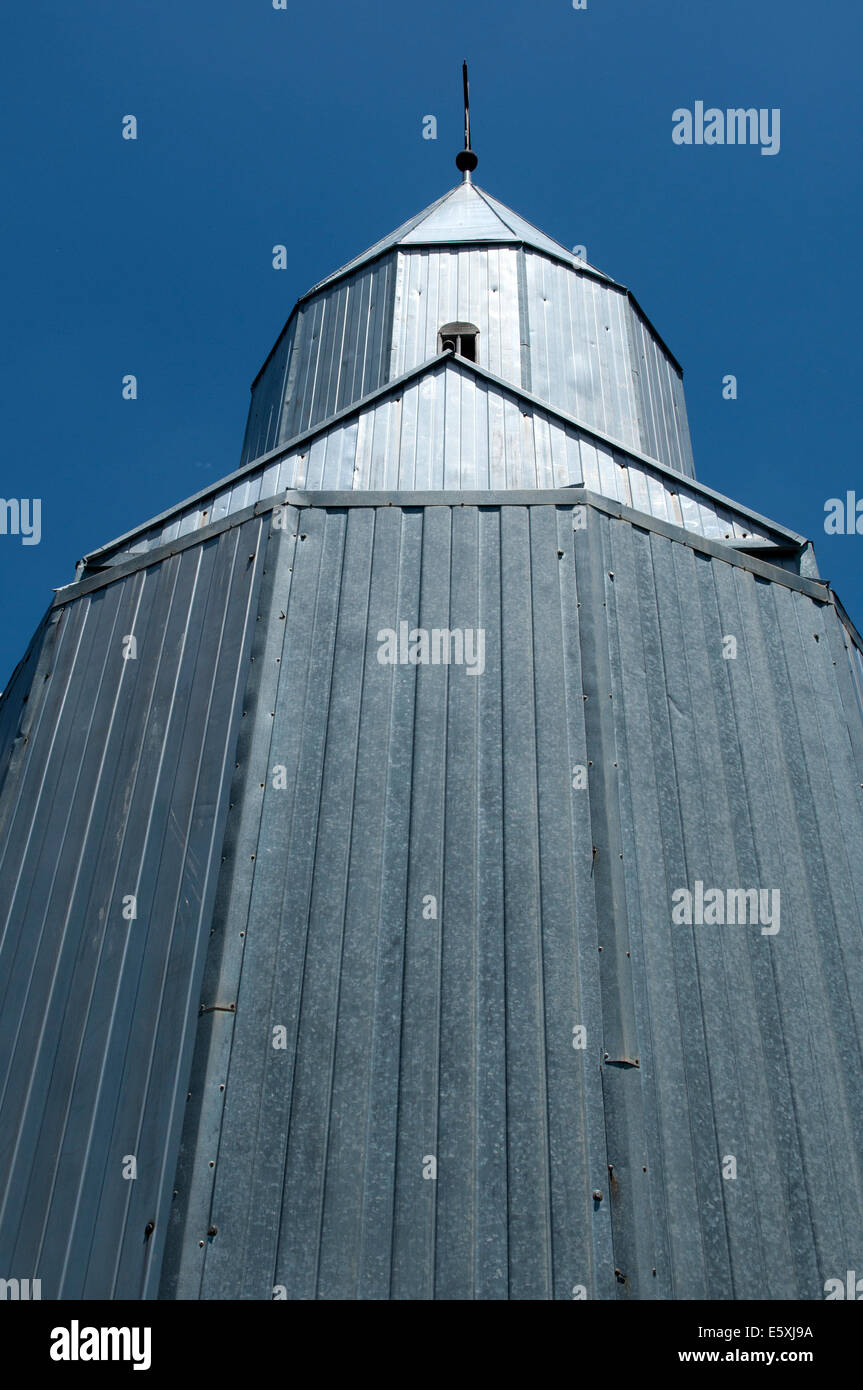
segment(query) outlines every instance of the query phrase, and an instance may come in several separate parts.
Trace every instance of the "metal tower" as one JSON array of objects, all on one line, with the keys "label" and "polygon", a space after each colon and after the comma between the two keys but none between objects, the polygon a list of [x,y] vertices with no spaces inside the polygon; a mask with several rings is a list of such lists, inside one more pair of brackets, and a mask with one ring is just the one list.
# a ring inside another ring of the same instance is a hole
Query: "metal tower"
[{"label": "metal tower", "polygon": [[0,704],[0,1276],[42,1279],[43,1298],[812,1298],[863,1262],[862,642],[802,537],[695,480],[680,367],[629,291],[477,187],[467,121],[460,184],[301,297],[254,383],[241,465],[234,474],[85,558],[51,605]]}]

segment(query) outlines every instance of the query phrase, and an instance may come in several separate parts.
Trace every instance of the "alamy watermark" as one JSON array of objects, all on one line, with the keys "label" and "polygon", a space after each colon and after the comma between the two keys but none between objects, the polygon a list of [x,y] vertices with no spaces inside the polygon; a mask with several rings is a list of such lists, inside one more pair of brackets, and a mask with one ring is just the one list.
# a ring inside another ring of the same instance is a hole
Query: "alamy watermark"
[{"label": "alamy watermark", "polygon": [[485,629],[411,628],[407,621],[400,621],[398,631],[392,628],[382,628],[377,633],[377,660],[379,664],[442,665],[465,665],[468,675],[477,676],[483,674],[485,667]]},{"label": "alamy watermark", "polygon": [[824,1295],[826,1301],[844,1300],[863,1301],[863,1277],[858,1278],[855,1271],[847,1270],[844,1279],[837,1277],[828,1278],[824,1285]]},{"label": "alamy watermark", "polygon": [[30,499],[0,498],[0,535],[19,535],[23,545],[38,545],[41,540],[41,498]]},{"label": "alamy watermark", "polygon": [[827,499],[824,505],[825,514],[824,529],[828,535],[846,535],[863,534],[863,496],[858,501],[856,491],[848,490],[843,498],[836,497]]},{"label": "alamy watermark", "polygon": [[132,1362],[133,1370],[149,1370],[151,1363],[151,1329],[147,1327],[110,1327],[82,1326],[77,1319],[73,1319],[69,1327],[57,1326],[51,1332],[50,1358],[55,1361],[121,1361]]},{"label": "alamy watermark", "polygon": [[687,108],[676,108],[672,114],[672,140],[679,145],[761,145],[761,155],[774,155],[780,152],[780,108],[705,108],[704,101],[696,100],[692,112]]},{"label": "alamy watermark", "polygon": [[743,925],[748,924],[761,925],[761,935],[776,935],[780,929],[780,889],[705,888],[702,880],[696,880],[693,892],[683,886],[672,891],[672,924],[677,925]]},{"label": "alamy watermark", "polygon": [[18,1301],[41,1300],[41,1279],[34,1279],[0,1278],[0,1301]]}]

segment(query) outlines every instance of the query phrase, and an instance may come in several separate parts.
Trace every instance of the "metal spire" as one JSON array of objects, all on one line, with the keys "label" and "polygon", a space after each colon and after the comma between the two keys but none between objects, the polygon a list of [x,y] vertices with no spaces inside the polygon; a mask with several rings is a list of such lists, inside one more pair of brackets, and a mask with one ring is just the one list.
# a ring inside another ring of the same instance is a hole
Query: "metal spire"
[{"label": "metal spire", "polygon": [[470,133],[469,90],[467,62],[463,61],[464,125],[464,149],[457,154],[456,164],[463,174],[463,182],[471,183],[470,173],[477,167],[478,160],[476,155],[471,148]]}]

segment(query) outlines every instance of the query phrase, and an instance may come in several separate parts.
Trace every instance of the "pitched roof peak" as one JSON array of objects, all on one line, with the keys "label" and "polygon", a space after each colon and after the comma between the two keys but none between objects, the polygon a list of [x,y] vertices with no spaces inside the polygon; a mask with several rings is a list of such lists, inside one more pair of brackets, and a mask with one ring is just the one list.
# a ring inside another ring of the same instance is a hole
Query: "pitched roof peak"
[{"label": "pitched roof peak", "polygon": [[387,251],[401,245],[408,247],[479,243],[524,244],[582,269],[586,267],[603,278],[608,278],[572,253],[564,246],[545,234],[469,180],[457,185],[373,246],[314,286],[308,293],[313,293]]}]

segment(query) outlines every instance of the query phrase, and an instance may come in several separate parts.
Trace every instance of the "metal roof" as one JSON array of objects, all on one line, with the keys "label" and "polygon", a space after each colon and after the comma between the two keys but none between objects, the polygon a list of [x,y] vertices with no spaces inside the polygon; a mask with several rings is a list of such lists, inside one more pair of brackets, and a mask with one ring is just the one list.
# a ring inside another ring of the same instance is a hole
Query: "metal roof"
[{"label": "metal roof", "polygon": [[[576,1286],[592,1297],[821,1298],[824,1280],[860,1265],[863,1133],[863,735],[855,638],[827,586],[579,489],[479,494],[289,493],[285,511],[258,504],[61,592],[0,706],[7,772],[0,796],[4,917],[0,923],[1,1266],[10,1276],[42,1278],[45,1297],[245,1297],[571,1298]],[[782,929],[672,927],[670,893],[694,881],[781,889]],[[485,630],[485,668],[379,664],[377,634],[400,623]],[[138,896],[135,921],[121,914],[126,892]],[[723,659],[725,635],[737,635],[737,659]],[[139,1159],[134,1183],[121,1175],[128,1154]],[[127,635],[138,636],[136,659],[121,656]],[[574,767],[589,769],[587,788],[573,788]],[[722,1178],[726,1156],[737,1157],[737,1179]]]},{"label": "metal roof", "polygon": [[462,182],[371,247],[313,286],[305,298],[399,245],[426,245],[506,243],[530,246],[563,261],[573,267],[613,283],[608,277],[485,192],[472,182]]},{"label": "metal roof", "polygon": [[468,360],[445,352],[380,385],[368,395],[165,512],[88,555],[80,564],[88,571],[99,565],[122,563],[128,554],[155,548],[269,497],[275,503],[285,490],[363,490],[549,488],[580,485],[656,517],[733,544],[755,539],[797,553],[811,576],[818,573],[805,538],[560,410]]}]

